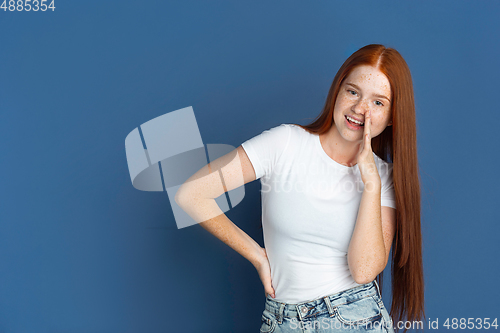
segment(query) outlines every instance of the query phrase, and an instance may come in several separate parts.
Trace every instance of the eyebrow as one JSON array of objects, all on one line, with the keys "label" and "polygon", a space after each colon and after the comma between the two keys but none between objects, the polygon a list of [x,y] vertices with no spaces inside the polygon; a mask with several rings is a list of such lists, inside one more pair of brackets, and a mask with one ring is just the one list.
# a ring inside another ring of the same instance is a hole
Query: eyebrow
[{"label": "eyebrow", "polygon": [[[391,100],[385,96],[383,95],[378,94],[374,94],[375,97],[383,98],[389,101],[390,103],[391,101]],[[361,90],[361,88],[355,84],[351,83],[346,83],[346,85],[349,85],[355,88],[356,89]]]}]

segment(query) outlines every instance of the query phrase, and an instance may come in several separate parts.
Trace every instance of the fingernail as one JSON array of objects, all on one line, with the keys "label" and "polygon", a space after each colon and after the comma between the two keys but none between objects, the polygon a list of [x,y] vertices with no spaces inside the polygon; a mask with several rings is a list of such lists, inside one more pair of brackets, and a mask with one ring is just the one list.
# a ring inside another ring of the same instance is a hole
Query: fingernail
[{"label": "fingernail", "polygon": [[275,298],[275,294],[272,294],[272,298]]}]

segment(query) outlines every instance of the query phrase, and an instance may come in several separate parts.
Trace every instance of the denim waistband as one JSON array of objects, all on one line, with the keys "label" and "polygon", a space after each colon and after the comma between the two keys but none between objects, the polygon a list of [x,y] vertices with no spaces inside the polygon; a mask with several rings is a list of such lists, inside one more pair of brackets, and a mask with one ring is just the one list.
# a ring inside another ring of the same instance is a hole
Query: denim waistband
[{"label": "denim waistband", "polygon": [[310,317],[327,310],[330,314],[330,316],[334,316],[334,307],[344,304],[350,303],[356,300],[366,297],[374,297],[377,302],[381,301],[380,289],[376,280],[371,281],[371,282],[361,285],[336,293],[301,303],[284,303],[273,300],[268,294],[266,297],[265,309],[275,315],[279,320],[284,317],[293,318],[297,318],[300,320]]}]

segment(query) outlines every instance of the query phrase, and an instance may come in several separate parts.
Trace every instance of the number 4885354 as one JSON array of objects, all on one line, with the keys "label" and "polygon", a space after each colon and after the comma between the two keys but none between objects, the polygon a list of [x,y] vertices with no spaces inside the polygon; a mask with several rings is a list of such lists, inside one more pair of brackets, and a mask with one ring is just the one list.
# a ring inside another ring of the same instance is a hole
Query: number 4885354
[{"label": "number 4885354", "polygon": [[51,1],[49,5],[45,4],[49,1],[47,0],[16,0],[18,1],[12,0],[4,0],[0,8],[6,11],[46,11],[49,9],[55,10],[54,0]]},{"label": "number 4885354", "polygon": [[[445,327],[448,329],[488,329],[493,328],[498,329],[497,318],[459,318],[452,318],[450,323],[450,318],[447,318],[443,325]],[[492,319],[494,320],[491,322],[489,321]]]}]

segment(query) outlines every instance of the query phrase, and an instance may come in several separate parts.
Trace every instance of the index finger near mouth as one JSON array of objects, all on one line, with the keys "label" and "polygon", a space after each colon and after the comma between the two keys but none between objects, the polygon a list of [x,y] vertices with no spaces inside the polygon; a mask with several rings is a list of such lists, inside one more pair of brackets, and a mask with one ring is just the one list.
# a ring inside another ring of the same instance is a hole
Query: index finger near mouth
[{"label": "index finger near mouth", "polygon": [[365,115],[365,125],[364,123],[365,129],[365,134],[370,134],[371,136],[371,113],[369,112],[368,111]]}]

